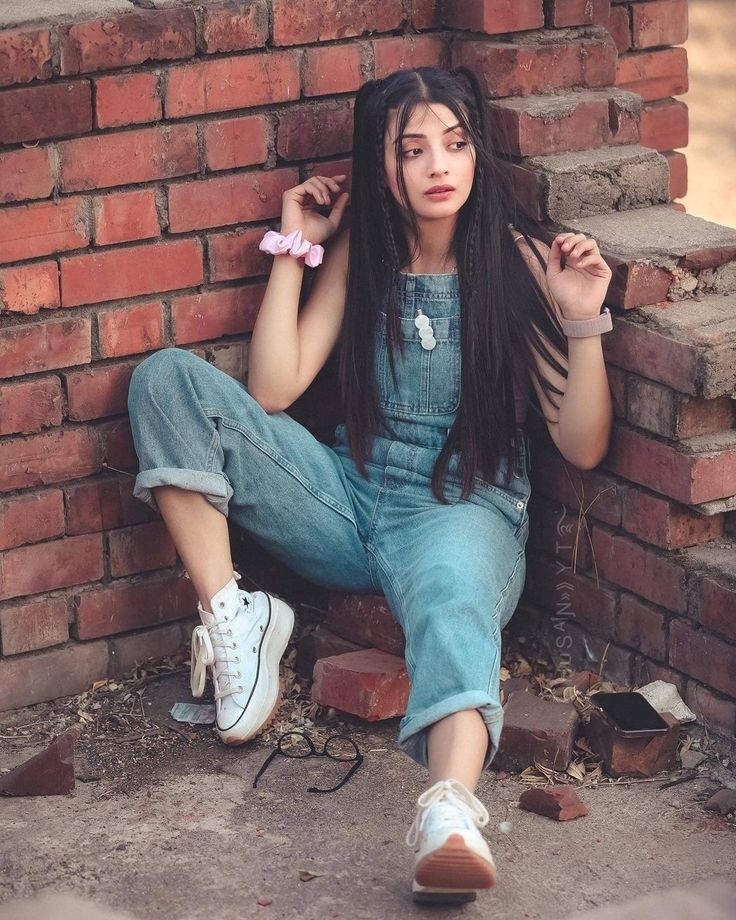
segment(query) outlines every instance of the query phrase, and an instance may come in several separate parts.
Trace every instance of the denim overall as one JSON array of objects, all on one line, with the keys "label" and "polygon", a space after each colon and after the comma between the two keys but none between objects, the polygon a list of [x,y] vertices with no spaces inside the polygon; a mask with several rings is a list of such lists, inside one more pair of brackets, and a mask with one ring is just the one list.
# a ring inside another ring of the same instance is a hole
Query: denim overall
[{"label": "denim overall", "polygon": [[[280,560],[313,582],[338,590],[383,594],[406,636],[405,660],[411,684],[407,712],[400,722],[398,744],[415,762],[428,767],[427,727],[454,711],[479,709],[490,735],[483,769],[489,765],[498,747],[503,717],[499,696],[501,631],[514,612],[524,585],[530,487],[528,436],[517,426],[512,477],[506,486],[504,460],[494,481],[477,478],[470,498],[461,502],[457,454],[451,458],[445,493],[451,504],[443,505],[432,494],[430,484],[433,466],[455,417],[460,397],[460,308],[458,275],[421,275],[399,274],[399,303],[405,354],[395,353],[397,380],[394,386],[388,361],[385,311],[376,329],[375,370],[381,407],[388,430],[376,436],[367,460],[368,480],[360,475],[350,454],[344,425],[338,425],[333,447],[323,444],[285,412],[267,414],[240,383],[189,351],[168,347],[147,357],[133,372],[128,402],[135,447],[140,464],[133,495],[157,509],[151,488],[165,483],[197,491]],[[430,319],[437,345],[424,349],[415,322],[417,307]]]}]

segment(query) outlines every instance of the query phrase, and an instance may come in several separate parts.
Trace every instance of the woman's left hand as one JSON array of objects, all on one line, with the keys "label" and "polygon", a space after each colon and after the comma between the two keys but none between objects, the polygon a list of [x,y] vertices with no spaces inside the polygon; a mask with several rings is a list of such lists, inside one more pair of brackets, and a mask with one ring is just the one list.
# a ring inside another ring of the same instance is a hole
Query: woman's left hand
[{"label": "woman's left hand", "polygon": [[[577,320],[598,317],[613,273],[600,254],[596,241],[583,233],[560,233],[552,240],[546,267],[546,276],[549,289],[566,319]],[[565,255],[565,269],[561,267],[561,255]]]}]

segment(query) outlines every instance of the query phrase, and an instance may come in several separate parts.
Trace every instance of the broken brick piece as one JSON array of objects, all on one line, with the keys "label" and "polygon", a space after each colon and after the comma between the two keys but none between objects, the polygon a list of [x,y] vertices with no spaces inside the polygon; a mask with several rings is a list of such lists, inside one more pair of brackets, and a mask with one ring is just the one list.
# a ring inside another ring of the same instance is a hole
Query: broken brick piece
[{"label": "broken brick piece", "polygon": [[592,750],[601,757],[607,774],[614,777],[628,775],[649,777],[661,772],[678,768],[677,749],[680,732],[680,723],[669,711],[660,714],[669,727],[667,732],[639,738],[626,738],[619,734],[603,715],[594,709],[591,713],[590,720],[583,730]]},{"label": "broken brick piece", "polygon": [[320,624],[312,631],[303,635],[297,642],[296,670],[300,677],[311,679],[316,661],[323,658],[360,650],[361,646],[337,635],[330,631]]},{"label": "broken brick piece", "polygon": [[75,786],[74,759],[74,741],[77,733],[73,730],[60,735],[43,751],[17,766],[8,773],[0,777],[0,794],[8,796],[61,795],[71,792]]},{"label": "broken brick piece", "polygon": [[578,714],[574,706],[567,702],[543,700],[534,693],[516,689],[511,693],[503,711],[503,724],[499,747],[493,761],[494,770],[521,771],[537,763],[547,768],[564,771],[571,761],[574,742],[577,734]]},{"label": "broken brick piece", "polygon": [[377,649],[367,649],[320,659],[315,664],[311,695],[315,702],[373,721],[391,718],[405,714],[410,688],[410,683],[403,659]]},{"label": "broken brick piece", "polygon": [[569,820],[588,815],[588,809],[580,799],[574,789],[568,786],[548,786],[546,787],[533,787],[526,790],[520,796],[519,805],[526,810],[560,821]]},{"label": "broken brick piece", "polygon": [[375,648],[394,655],[403,655],[405,648],[404,634],[398,622],[392,613],[384,596],[379,594],[356,594],[333,591],[329,594],[328,607],[328,616],[325,624],[330,631],[361,646]]},{"label": "broken brick piece", "polygon": [[703,807],[706,809],[716,811],[723,815],[736,811],[736,790],[731,789],[724,787],[717,792],[706,801]]}]

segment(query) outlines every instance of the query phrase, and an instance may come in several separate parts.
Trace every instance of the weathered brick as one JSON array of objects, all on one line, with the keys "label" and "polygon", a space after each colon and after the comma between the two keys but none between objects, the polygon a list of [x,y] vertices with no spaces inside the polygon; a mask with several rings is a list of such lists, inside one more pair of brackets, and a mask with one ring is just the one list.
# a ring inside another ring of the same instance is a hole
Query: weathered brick
[{"label": "weathered brick", "polygon": [[405,15],[402,0],[325,0],[317,5],[309,0],[273,0],[273,44],[278,45],[291,45],[324,42],[335,39],[352,37],[367,32],[388,32],[400,27]]},{"label": "weathered brick", "polygon": [[310,157],[318,157],[347,152],[351,149],[353,121],[353,100],[331,100],[322,102],[290,107],[282,112],[278,117],[277,139],[276,143],[278,154],[286,160],[304,159]]},{"label": "weathered brick", "polygon": [[382,595],[360,594],[353,594],[341,592],[330,592],[328,602],[328,612],[325,624],[327,628],[337,635],[364,646],[374,647],[393,655],[403,655],[405,647],[404,633]]},{"label": "weathered brick", "polygon": [[633,595],[623,592],[621,596],[620,607],[617,619],[617,637],[620,642],[636,649],[645,655],[663,661],[666,654],[666,619],[663,614]]},{"label": "weathered brick", "polygon": [[0,262],[13,262],[86,246],[90,239],[85,213],[86,207],[83,199],[73,197],[54,202],[44,202],[21,206],[3,208],[0,212]]},{"label": "weathered brick", "polygon": [[59,425],[62,420],[62,397],[60,380],[55,375],[16,383],[7,383],[0,387],[0,435],[38,432],[45,428]]},{"label": "weathered brick", "polygon": [[127,397],[130,380],[135,364],[130,362],[92,367],[84,370],[65,373],[69,415],[69,420],[82,421],[127,412]]},{"label": "weathered brick", "polygon": [[331,632],[322,625],[318,625],[313,631],[303,634],[298,643],[297,648],[296,671],[303,678],[312,680],[314,667],[317,660],[360,650],[360,645],[343,638]]},{"label": "weathered brick", "polygon": [[262,114],[252,116],[238,117],[209,122],[204,126],[205,159],[208,170],[232,169],[265,162],[268,156],[268,123]]},{"label": "weathered brick", "polygon": [[110,249],[67,258],[61,260],[62,304],[67,307],[191,287],[203,282],[203,260],[201,243],[196,239],[183,239],[117,249]]},{"label": "weathered brick", "polygon": [[108,536],[110,560],[110,570],[113,578],[176,565],[177,553],[166,526],[162,520],[111,531]]},{"label": "weathered brick", "polygon": [[716,731],[726,735],[731,738],[736,735],[736,702],[732,699],[728,699],[718,694],[714,694],[710,690],[694,681],[688,681],[686,700],[687,705],[696,713],[699,722],[709,731]]},{"label": "weathered brick", "polygon": [[524,790],[519,797],[519,807],[526,810],[561,821],[569,820],[588,815],[588,810],[579,798],[574,789],[566,786],[555,786],[553,787],[534,787]]},{"label": "weathered brick", "polygon": [[118,420],[101,424],[97,429],[97,433],[101,441],[104,460],[116,469],[138,471],[138,458],[134,447],[129,419]]},{"label": "weathered brick", "polygon": [[636,3],[631,5],[632,25],[632,39],[634,47],[643,48],[665,45],[679,45],[686,41],[688,33],[688,0],[654,0],[643,4]]},{"label": "weathered brick", "polygon": [[102,537],[98,533],[65,538],[34,545],[9,550],[4,554],[0,571],[0,600],[49,591],[59,588],[99,580],[104,573]]},{"label": "weathered brick", "polygon": [[159,236],[161,231],[156,209],[155,194],[153,189],[144,189],[127,192],[113,193],[94,199],[93,215],[94,219],[94,238],[97,245],[107,245],[155,237]]},{"label": "weathered brick", "polygon": [[220,370],[245,385],[248,365],[248,346],[246,342],[232,342],[225,344],[213,344],[208,350],[207,360]]},{"label": "weathered brick", "polygon": [[615,78],[612,82],[620,88],[637,93],[646,101],[661,99],[686,93],[689,89],[687,53],[685,48],[666,48],[653,51],[638,51],[618,56]]},{"label": "weathered brick", "polygon": [[186,295],[172,300],[171,309],[174,341],[178,345],[218,338],[225,335],[232,335],[252,330],[264,296],[265,284],[259,284],[209,291],[202,294]]},{"label": "weathered brick", "polygon": [[97,316],[101,356],[106,357],[115,357],[152,351],[162,348],[164,337],[162,307],[161,302],[157,300],[152,302],[130,306],[115,310],[101,310]]},{"label": "weathered brick", "polygon": [[376,649],[367,649],[317,660],[314,669],[314,678],[311,694],[314,702],[351,713],[369,721],[391,718],[405,714],[410,687],[410,683],[403,659]]},{"label": "weathered brick", "polygon": [[190,57],[195,53],[195,27],[194,10],[187,8],[180,9],[148,10],[75,23],[60,30],[61,73],[67,75],[132,66],[153,60],[169,60]]},{"label": "weathered brick", "polygon": [[31,494],[22,494],[0,502],[0,551],[31,543],[35,543],[62,535],[64,531],[64,510],[63,493],[57,489],[51,489]]},{"label": "weathered brick", "polygon": [[49,29],[26,28],[4,29],[0,33],[0,86],[7,86],[18,83],[28,83],[34,80],[44,80],[52,77],[52,56]]},{"label": "weathered brick", "polygon": [[688,614],[704,627],[717,633],[730,640],[736,641],[736,582],[717,579],[696,571],[691,577],[689,588],[690,600]]},{"label": "weathered brick", "polygon": [[265,45],[268,37],[268,10],[265,0],[260,0],[245,2],[235,2],[231,1],[222,7],[213,7],[205,6],[202,10],[202,34],[205,53],[219,53],[250,49]]},{"label": "weathered brick", "polygon": [[438,35],[415,35],[411,33],[401,36],[394,36],[373,40],[375,75],[378,80],[396,70],[427,66],[436,66],[441,64],[444,54],[443,44]]},{"label": "weathered brick", "polygon": [[49,146],[13,150],[0,154],[0,203],[47,197],[53,192],[54,183],[49,156]]},{"label": "weathered brick", "polygon": [[12,266],[0,270],[0,307],[8,311],[29,314],[38,313],[40,309],[52,309],[60,306],[60,299],[58,267],[55,261]]},{"label": "weathered brick", "polygon": [[207,248],[209,260],[209,276],[212,282],[231,280],[269,273],[272,262],[270,255],[259,250],[259,244],[263,237],[264,232],[262,228],[243,228],[235,231],[209,234],[207,238]]},{"label": "weathered brick", "polygon": [[68,640],[68,621],[66,601],[59,596],[38,601],[33,601],[12,606],[5,605],[0,611],[0,632],[3,656],[14,655],[36,650],[63,643]]},{"label": "weathered brick", "polygon": [[493,761],[493,769],[521,771],[537,763],[547,768],[564,771],[571,761],[574,741],[577,733],[578,713],[574,706],[568,702],[543,700],[534,693],[515,691],[510,694],[503,711],[503,725],[499,747]]},{"label": "weathered brick", "polygon": [[92,430],[79,427],[72,429],[59,429],[23,438],[12,439],[0,442],[0,492],[40,485],[70,479],[82,478],[100,470],[99,445]]},{"label": "weathered brick", "polygon": [[702,629],[697,630],[685,621],[675,619],[670,626],[670,641],[669,664],[678,670],[716,690],[736,700],[736,669],[734,665],[734,645],[725,641]]},{"label": "weathered brick", "polygon": [[362,82],[360,46],[356,44],[315,46],[305,49],[303,69],[303,91],[305,96],[314,96],[355,91],[359,88]]},{"label": "weathered brick", "polygon": [[447,0],[444,4],[444,23],[455,28],[493,34],[529,30],[544,27],[543,0]]},{"label": "weathered brick", "polygon": [[16,89],[8,89],[0,93],[0,143],[7,144],[61,137],[88,132],[93,128],[91,89],[87,80],[55,83]]},{"label": "weathered brick", "polygon": [[640,141],[645,146],[652,147],[660,151],[687,147],[689,139],[689,129],[688,108],[685,102],[673,98],[645,103],[641,110],[640,121]]},{"label": "weathered brick", "polygon": [[89,479],[77,484],[65,486],[66,508],[67,521],[66,530],[68,534],[74,534],[113,529],[156,519],[156,513],[142,501],[133,497],[133,481],[130,477],[118,476],[108,476],[104,478]]},{"label": "weathered brick", "polygon": [[489,121],[495,144],[501,151],[518,156],[530,156],[601,147],[610,141],[609,105],[606,99],[590,93],[577,93],[573,96],[530,96],[490,101],[489,110]]},{"label": "weathered brick", "polygon": [[108,647],[105,641],[88,643],[71,643],[66,646],[33,654],[0,659],[0,711],[12,710],[40,702],[78,694],[90,688],[94,681],[106,677],[108,669]]},{"label": "weathered brick", "polygon": [[670,550],[704,543],[722,536],[724,528],[723,515],[706,516],[692,511],[668,499],[646,493],[634,486],[627,486],[622,489],[623,509],[622,527],[627,532],[648,543]]},{"label": "weathered brick", "polygon": [[669,712],[661,714],[669,727],[667,732],[637,739],[623,737],[594,709],[584,730],[585,735],[591,747],[603,760],[606,773],[614,777],[628,775],[648,777],[663,771],[674,770],[677,766],[677,750],[680,733],[680,722]]},{"label": "weathered brick", "polygon": [[95,81],[95,102],[98,127],[102,129],[159,121],[162,115],[162,102],[158,92],[158,81],[156,73],[127,73],[111,76],[101,77]]},{"label": "weathered brick", "polygon": [[189,616],[196,610],[196,594],[190,580],[180,577],[163,579],[159,577],[132,582],[118,580],[108,585],[94,588],[74,596],[76,611],[76,632],[79,639],[90,639],[163,623]]},{"label": "weathered brick", "polygon": [[89,318],[72,319],[13,326],[0,331],[0,378],[11,377],[79,364],[89,363],[91,359],[91,322]]},{"label": "weathered brick", "polygon": [[595,5],[588,0],[544,0],[545,24],[548,29],[590,24],[594,23]]}]

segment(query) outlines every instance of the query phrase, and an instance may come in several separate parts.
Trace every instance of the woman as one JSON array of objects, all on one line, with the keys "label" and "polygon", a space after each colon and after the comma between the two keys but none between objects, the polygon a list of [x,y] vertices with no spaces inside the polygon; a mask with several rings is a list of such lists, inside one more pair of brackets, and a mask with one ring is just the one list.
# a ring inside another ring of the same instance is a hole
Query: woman
[{"label": "woman", "polygon": [[[542,414],[561,454],[579,469],[597,466],[609,447],[612,410],[599,334],[611,328],[610,312],[598,315],[612,275],[592,238],[561,232],[545,247],[542,226],[517,210],[505,173],[494,158],[481,83],[470,70],[421,67],[364,84],[355,97],[351,226],[342,225],[349,194],[340,190],[346,176],[315,176],[284,193],[280,235],[269,230],[260,247],[276,255],[249,349],[248,389],[192,354],[167,348],[144,360],[132,377],[129,404],[140,469],[133,494],[160,510],[200,599],[201,624],[193,634],[193,692],[201,695],[207,666],[212,668],[218,706],[217,731],[225,743],[242,743],[264,729],[279,707],[278,667],[293,626],[293,611],[282,601],[264,592],[239,591],[232,568],[225,517],[229,515],[278,558],[317,583],[352,592],[382,592],[404,631],[411,693],[397,741],[407,754],[429,769],[429,786],[419,798],[407,841],[415,852],[414,899],[466,901],[496,882],[494,861],[480,830],[490,817],[472,790],[497,751],[503,714],[499,698],[501,631],[513,613],[524,585],[529,493],[529,443],[524,427],[527,406]],[[283,412],[307,388],[336,347],[345,417],[330,448]],[[305,305],[298,310],[304,265],[319,265],[329,237],[331,241]]]}]

